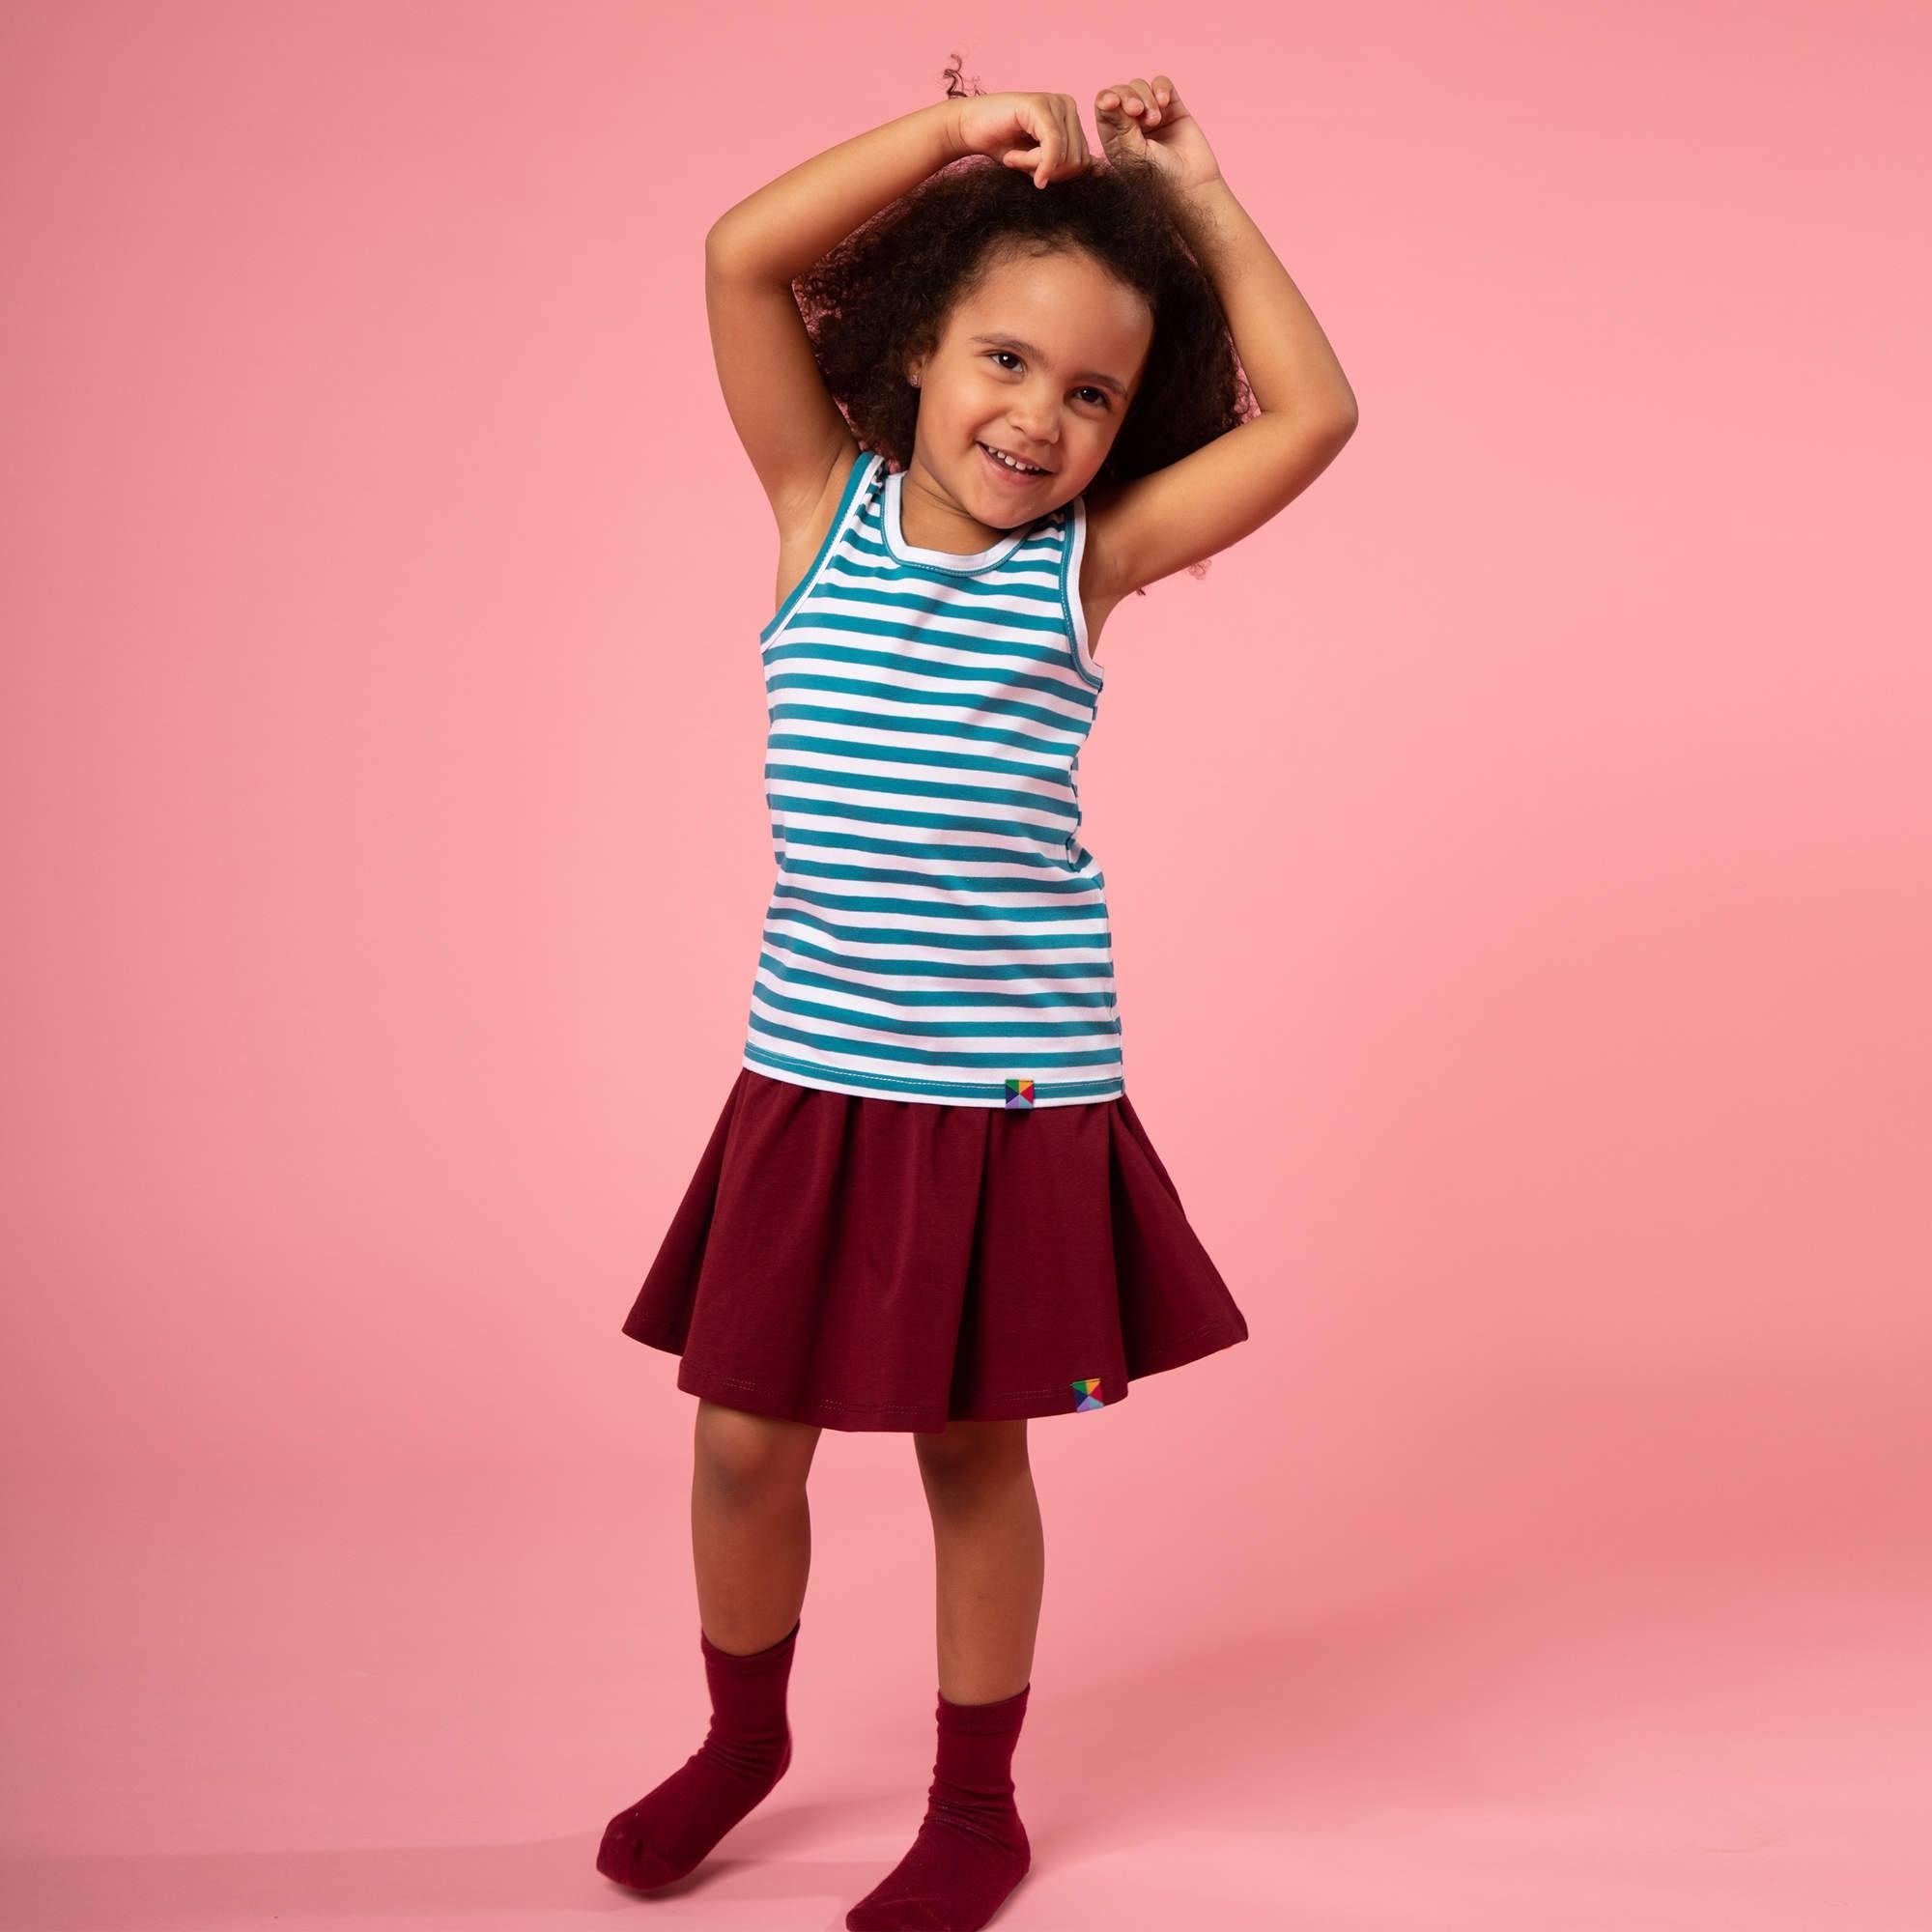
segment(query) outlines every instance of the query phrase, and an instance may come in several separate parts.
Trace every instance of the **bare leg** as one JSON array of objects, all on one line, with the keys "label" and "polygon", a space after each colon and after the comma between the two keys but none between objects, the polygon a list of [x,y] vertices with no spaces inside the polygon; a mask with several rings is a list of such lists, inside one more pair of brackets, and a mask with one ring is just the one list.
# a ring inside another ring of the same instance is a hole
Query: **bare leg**
[{"label": "bare leg", "polygon": [[952,1421],[944,1431],[915,1434],[916,1452],[934,1530],[938,1677],[940,1693],[955,1704],[986,1703],[1011,1697],[1029,1683],[1045,1578],[1043,1530],[1028,1455],[1026,1419],[1008,1421]]},{"label": "bare leg", "polygon": [[712,1719],[703,1744],[682,1765],[607,1825],[596,1861],[599,1871],[635,1889],[655,1890],[687,1875],[773,1788],[790,1766],[792,1738],[784,1704],[809,1567],[810,1538],[805,1488],[819,1431],[700,1401],[696,1419],[692,1495],[693,1544]]},{"label": "bare leg", "polygon": [[934,1531],[940,1694],[935,1756],[925,1813],[911,1847],[895,1866],[846,1914],[847,1932],[895,1932],[915,1926],[982,1927],[1031,1867],[1031,1846],[1014,1802],[1011,1761],[1029,1700],[1034,1645],[1043,1587],[1043,1534],[1028,1458],[1025,1421],[950,1423],[944,1430],[914,1435]]},{"label": "bare leg", "polygon": [[782,1639],[800,1618],[810,1571],[810,1532],[807,1481],[821,1431],[815,1426],[764,1417],[699,1399],[696,1423],[691,1504],[693,1548],[701,1628],[714,1646],[739,1655],[757,1652]]}]

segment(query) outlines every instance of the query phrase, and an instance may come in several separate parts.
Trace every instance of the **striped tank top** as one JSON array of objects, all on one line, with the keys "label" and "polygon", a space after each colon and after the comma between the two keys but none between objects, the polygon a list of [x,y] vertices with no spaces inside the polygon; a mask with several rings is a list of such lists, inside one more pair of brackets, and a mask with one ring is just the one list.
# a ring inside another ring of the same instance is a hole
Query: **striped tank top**
[{"label": "striped tank top", "polygon": [[1090,654],[1078,586],[1087,515],[1081,497],[965,556],[906,543],[901,521],[903,479],[875,452],[858,454],[820,553],[759,636],[770,723],[764,773],[778,873],[765,915],[742,1065],[770,1078],[864,1096],[1015,1109],[1109,1101],[1125,1092],[1104,874],[1079,838],[1078,756],[1092,725],[1105,673]]}]

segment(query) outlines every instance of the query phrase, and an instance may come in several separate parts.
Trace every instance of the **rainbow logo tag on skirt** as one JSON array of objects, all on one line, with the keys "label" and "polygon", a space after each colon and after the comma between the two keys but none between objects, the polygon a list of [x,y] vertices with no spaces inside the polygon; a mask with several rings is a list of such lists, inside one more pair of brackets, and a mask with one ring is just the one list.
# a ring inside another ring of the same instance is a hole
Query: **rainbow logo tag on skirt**
[{"label": "rainbow logo tag on skirt", "polygon": [[1008,1109],[1031,1109],[1035,1103],[1035,1084],[1032,1078],[1024,1076],[1010,1076],[1005,1080],[1006,1100],[1005,1104]]},{"label": "rainbow logo tag on skirt", "polygon": [[1077,1399],[1075,1406],[1076,1411],[1103,1407],[1104,1404],[1098,1393],[1101,1378],[1094,1378],[1073,1381],[1070,1386]]}]

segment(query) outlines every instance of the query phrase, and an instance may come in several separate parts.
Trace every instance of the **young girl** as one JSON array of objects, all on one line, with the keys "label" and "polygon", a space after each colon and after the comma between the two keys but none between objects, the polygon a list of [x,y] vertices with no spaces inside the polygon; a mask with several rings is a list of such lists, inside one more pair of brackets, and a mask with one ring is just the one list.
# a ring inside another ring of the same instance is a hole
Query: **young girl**
[{"label": "young girl", "polygon": [[706,238],[707,307],[724,399],[779,525],[778,609],[759,636],[771,724],[765,773],[777,862],[739,1071],[623,1333],[681,1356],[676,1386],[697,1398],[691,1520],[711,1728],[688,1762],[608,1825],[597,1868],[642,1890],[680,1880],[775,1786],[792,1759],[785,1695],[810,1565],[807,1478],[822,1428],[910,1433],[933,1522],[937,1579],[937,1755],[924,1816],[907,1854],[845,1917],[848,1928],[975,1932],[1030,1868],[1009,1769],[1028,1697],[1043,1575],[1042,1530],[1028,1460],[1027,1419],[1117,1406],[1132,1382],[1243,1341],[1249,1330],[1127,1095],[1102,869],[1081,839],[1076,766],[1103,687],[1100,630],[1121,599],[1258,528],[1318,476],[1354,429],[1354,397],[1313,314],[1221,177],[1204,132],[1166,75],[1110,86],[1094,102],[1107,165],[1093,164],[1073,99],[1059,94],[960,95],[836,146],[727,211]]}]

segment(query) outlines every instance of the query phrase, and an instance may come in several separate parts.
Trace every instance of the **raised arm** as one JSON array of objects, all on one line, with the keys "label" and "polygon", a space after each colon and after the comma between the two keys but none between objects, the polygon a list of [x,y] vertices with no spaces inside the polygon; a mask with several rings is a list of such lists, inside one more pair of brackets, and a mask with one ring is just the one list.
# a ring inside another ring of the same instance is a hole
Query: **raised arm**
[{"label": "raised arm", "polygon": [[706,304],[716,366],[728,413],[784,533],[810,522],[836,473],[841,480],[856,450],[844,419],[822,383],[791,281],[872,214],[959,155],[955,101],[932,104],[850,138],[794,167],[725,212],[707,233],[705,255]]},{"label": "raised arm", "polygon": [[728,412],[786,536],[810,533],[828,496],[836,496],[857,451],[842,416],[822,383],[790,283],[853,230],[940,168],[968,154],[988,154],[1031,174],[1039,186],[1090,164],[1076,103],[1066,95],[1004,93],[939,101],[848,139],[786,172],[721,215],[706,237],[706,293],[714,355]]},{"label": "raised arm", "polygon": [[1211,278],[1260,414],[1176,462],[1095,498],[1090,509],[1091,594],[1108,603],[1232,545],[1272,518],[1319,476],[1351,437],[1359,417],[1356,399],[1324,332],[1274,250],[1227,185],[1199,127],[1166,74],[1100,91],[1094,107],[1107,152],[1124,152],[1162,167],[1199,213],[1204,267]]}]

